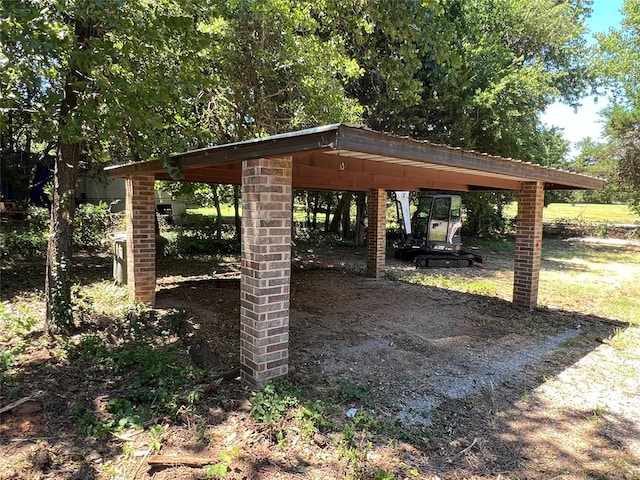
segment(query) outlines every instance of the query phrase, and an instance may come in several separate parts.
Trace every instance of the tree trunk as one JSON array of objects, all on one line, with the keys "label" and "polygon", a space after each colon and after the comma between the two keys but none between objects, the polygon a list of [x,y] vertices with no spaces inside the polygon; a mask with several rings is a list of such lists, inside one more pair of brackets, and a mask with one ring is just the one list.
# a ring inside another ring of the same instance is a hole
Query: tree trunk
[{"label": "tree trunk", "polygon": [[305,201],[306,227],[308,229],[310,229],[312,224],[311,219],[311,211],[312,209],[310,200],[309,191],[306,190],[304,191]]},{"label": "tree trunk", "polygon": [[364,241],[366,228],[365,229],[366,207],[366,193],[361,192],[356,195],[356,217],[354,234],[356,245],[359,247],[363,245]]},{"label": "tree trunk", "polygon": [[334,213],[334,214],[329,227],[329,232],[331,233],[338,234],[339,232],[341,222],[342,206],[347,195],[344,191],[342,195],[338,200]]},{"label": "tree trunk", "polygon": [[241,242],[241,219],[240,210],[241,190],[241,186],[234,185],[233,190],[233,200],[235,221],[236,239],[239,242]]},{"label": "tree trunk", "polygon": [[[72,123],[72,116],[76,113],[82,88],[78,82],[86,79],[86,73],[83,68],[72,63],[68,68],[65,80],[58,119],[59,124],[58,145],[54,168],[49,241],[48,246],[45,285],[45,298],[46,306],[45,329],[50,336],[59,331],[68,331],[73,325],[73,314],[71,294],[72,244],[73,222],[75,211],[75,194],[81,151],[81,140],[76,140],[81,134],[81,126]],[[89,38],[102,36],[93,20],[80,21],[76,20],[73,25],[76,42],[74,47],[78,52],[87,49]],[[72,137],[75,141],[67,140]],[[74,120],[79,123],[79,119]]]},{"label": "tree trunk", "polygon": [[337,204],[333,219],[332,219],[329,231],[332,233],[337,234],[341,233],[343,239],[348,238],[350,229],[350,212],[352,193],[350,192],[343,192],[343,193]]},{"label": "tree trunk", "polygon": [[317,231],[317,219],[319,208],[319,194],[316,190],[316,192],[314,192],[313,203],[313,211],[311,228],[315,231]]},{"label": "tree trunk", "polygon": [[213,196],[214,206],[216,210],[216,239],[221,241],[222,231],[222,220],[220,200],[218,190],[218,185],[216,184],[210,186]]},{"label": "tree trunk", "polygon": [[54,179],[50,219],[50,233],[47,252],[47,258],[45,288],[46,310],[46,329],[48,334],[52,335],[57,332],[69,330],[73,325],[73,317],[70,274],[72,265],[72,247],[73,219],[75,208],[75,186],[77,179],[80,150],[80,143],[69,144],[63,143],[59,146],[54,168]]},{"label": "tree trunk", "polygon": [[333,195],[334,194],[330,193],[326,195],[327,202],[326,207],[326,209],[324,227],[324,232],[327,233],[329,232],[330,224],[330,214],[332,209],[333,203]]},{"label": "tree trunk", "polygon": [[345,240],[350,237],[350,221],[351,219],[350,214],[352,194],[351,192],[345,192],[345,200],[342,205],[342,210],[341,215],[342,221],[341,223],[342,239]]}]

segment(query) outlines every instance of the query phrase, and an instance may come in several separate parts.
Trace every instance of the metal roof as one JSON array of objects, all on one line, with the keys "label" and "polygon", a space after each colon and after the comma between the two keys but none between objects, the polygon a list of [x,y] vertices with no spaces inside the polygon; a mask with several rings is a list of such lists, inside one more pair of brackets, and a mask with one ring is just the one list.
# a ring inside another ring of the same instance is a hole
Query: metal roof
[{"label": "metal roof", "polygon": [[[516,160],[378,132],[359,125],[334,124],[262,138],[209,147],[171,156],[169,160],[182,171],[184,181],[241,184],[241,162],[248,159],[278,157],[293,157],[292,181],[294,188],[365,191],[374,188],[383,188],[389,190],[519,190],[524,182],[541,181],[547,189],[600,189],[605,185],[603,180],[584,175]],[[159,180],[171,180],[159,159],[106,168],[108,176],[123,177],[140,173],[151,173]]]}]

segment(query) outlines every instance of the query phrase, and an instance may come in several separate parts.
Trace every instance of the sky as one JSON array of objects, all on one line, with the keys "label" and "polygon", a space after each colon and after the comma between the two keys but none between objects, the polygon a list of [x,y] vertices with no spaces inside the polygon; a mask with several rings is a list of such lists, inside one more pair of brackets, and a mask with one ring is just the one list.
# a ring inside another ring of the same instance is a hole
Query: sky
[{"label": "sky", "polygon": [[[581,100],[582,106],[575,110],[571,107],[559,103],[555,103],[549,107],[541,117],[542,122],[548,126],[556,126],[564,129],[564,137],[574,147],[576,143],[587,137],[597,140],[602,139],[602,131],[603,127],[598,112],[604,108],[608,103],[606,98],[601,97],[596,100],[592,95]],[[589,36],[593,42],[592,33],[601,32],[606,32],[611,28],[619,28],[622,15],[620,11],[624,0],[594,0],[592,8],[593,12],[587,23],[590,31]],[[571,155],[578,154],[574,148]]]}]

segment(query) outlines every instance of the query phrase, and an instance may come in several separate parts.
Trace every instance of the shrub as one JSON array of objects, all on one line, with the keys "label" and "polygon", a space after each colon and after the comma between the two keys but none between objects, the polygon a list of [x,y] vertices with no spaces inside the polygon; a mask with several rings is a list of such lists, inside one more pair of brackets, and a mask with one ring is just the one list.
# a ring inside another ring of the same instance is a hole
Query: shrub
[{"label": "shrub", "polygon": [[101,247],[108,243],[106,236],[110,226],[110,208],[108,204],[102,201],[98,204],[85,203],[78,206],[75,213],[75,227],[73,233],[73,241],[76,246],[81,247]]},{"label": "shrub", "polygon": [[15,255],[26,257],[42,256],[46,253],[48,237],[48,224],[49,214],[47,209],[38,207],[30,207],[25,220],[13,220],[4,225],[0,232],[0,255],[4,256]]}]

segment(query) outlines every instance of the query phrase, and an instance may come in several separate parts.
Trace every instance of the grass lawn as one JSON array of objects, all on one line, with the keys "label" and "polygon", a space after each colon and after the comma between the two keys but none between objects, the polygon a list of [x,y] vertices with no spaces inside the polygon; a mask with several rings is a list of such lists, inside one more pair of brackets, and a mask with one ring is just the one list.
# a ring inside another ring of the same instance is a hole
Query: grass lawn
[{"label": "grass lawn", "polygon": [[[201,207],[199,208],[191,208],[187,209],[187,214],[210,216],[214,217],[216,214],[215,208],[211,207]],[[224,204],[226,205],[221,205],[221,211],[222,215],[226,221],[233,221],[234,215],[234,210],[232,206]],[[300,207],[296,207],[294,214],[294,220],[298,222],[303,222],[306,218],[304,210]],[[324,220],[324,215],[322,215],[318,218]]]},{"label": "grass lawn", "polygon": [[[603,222],[615,224],[636,224],[640,223],[640,216],[631,210],[627,205],[615,204],[576,204],[552,203],[544,208],[543,219],[546,223],[558,220],[565,220],[581,222]],[[505,209],[505,216],[508,218],[515,218],[517,211],[517,204],[514,202]]]},{"label": "grass lawn", "polygon": [[[631,210],[627,205],[615,204],[576,204],[552,203],[544,208],[543,218],[545,222],[564,220],[580,222],[603,222],[613,224],[640,224],[640,216]],[[188,209],[187,213],[211,216],[215,216],[215,210],[212,206]],[[517,211],[517,204],[514,202],[505,208],[505,218],[515,218]],[[234,215],[233,207],[228,205],[222,205],[222,214],[225,219],[232,220]],[[305,214],[302,207],[297,206],[294,212],[294,221],[301,222],[305,220]],[[389,208],[389,217],[395,218],[395,206]],[[324,214],[318,218],[324,221]],[[395,221],[391,224],[395,226]]]}]

